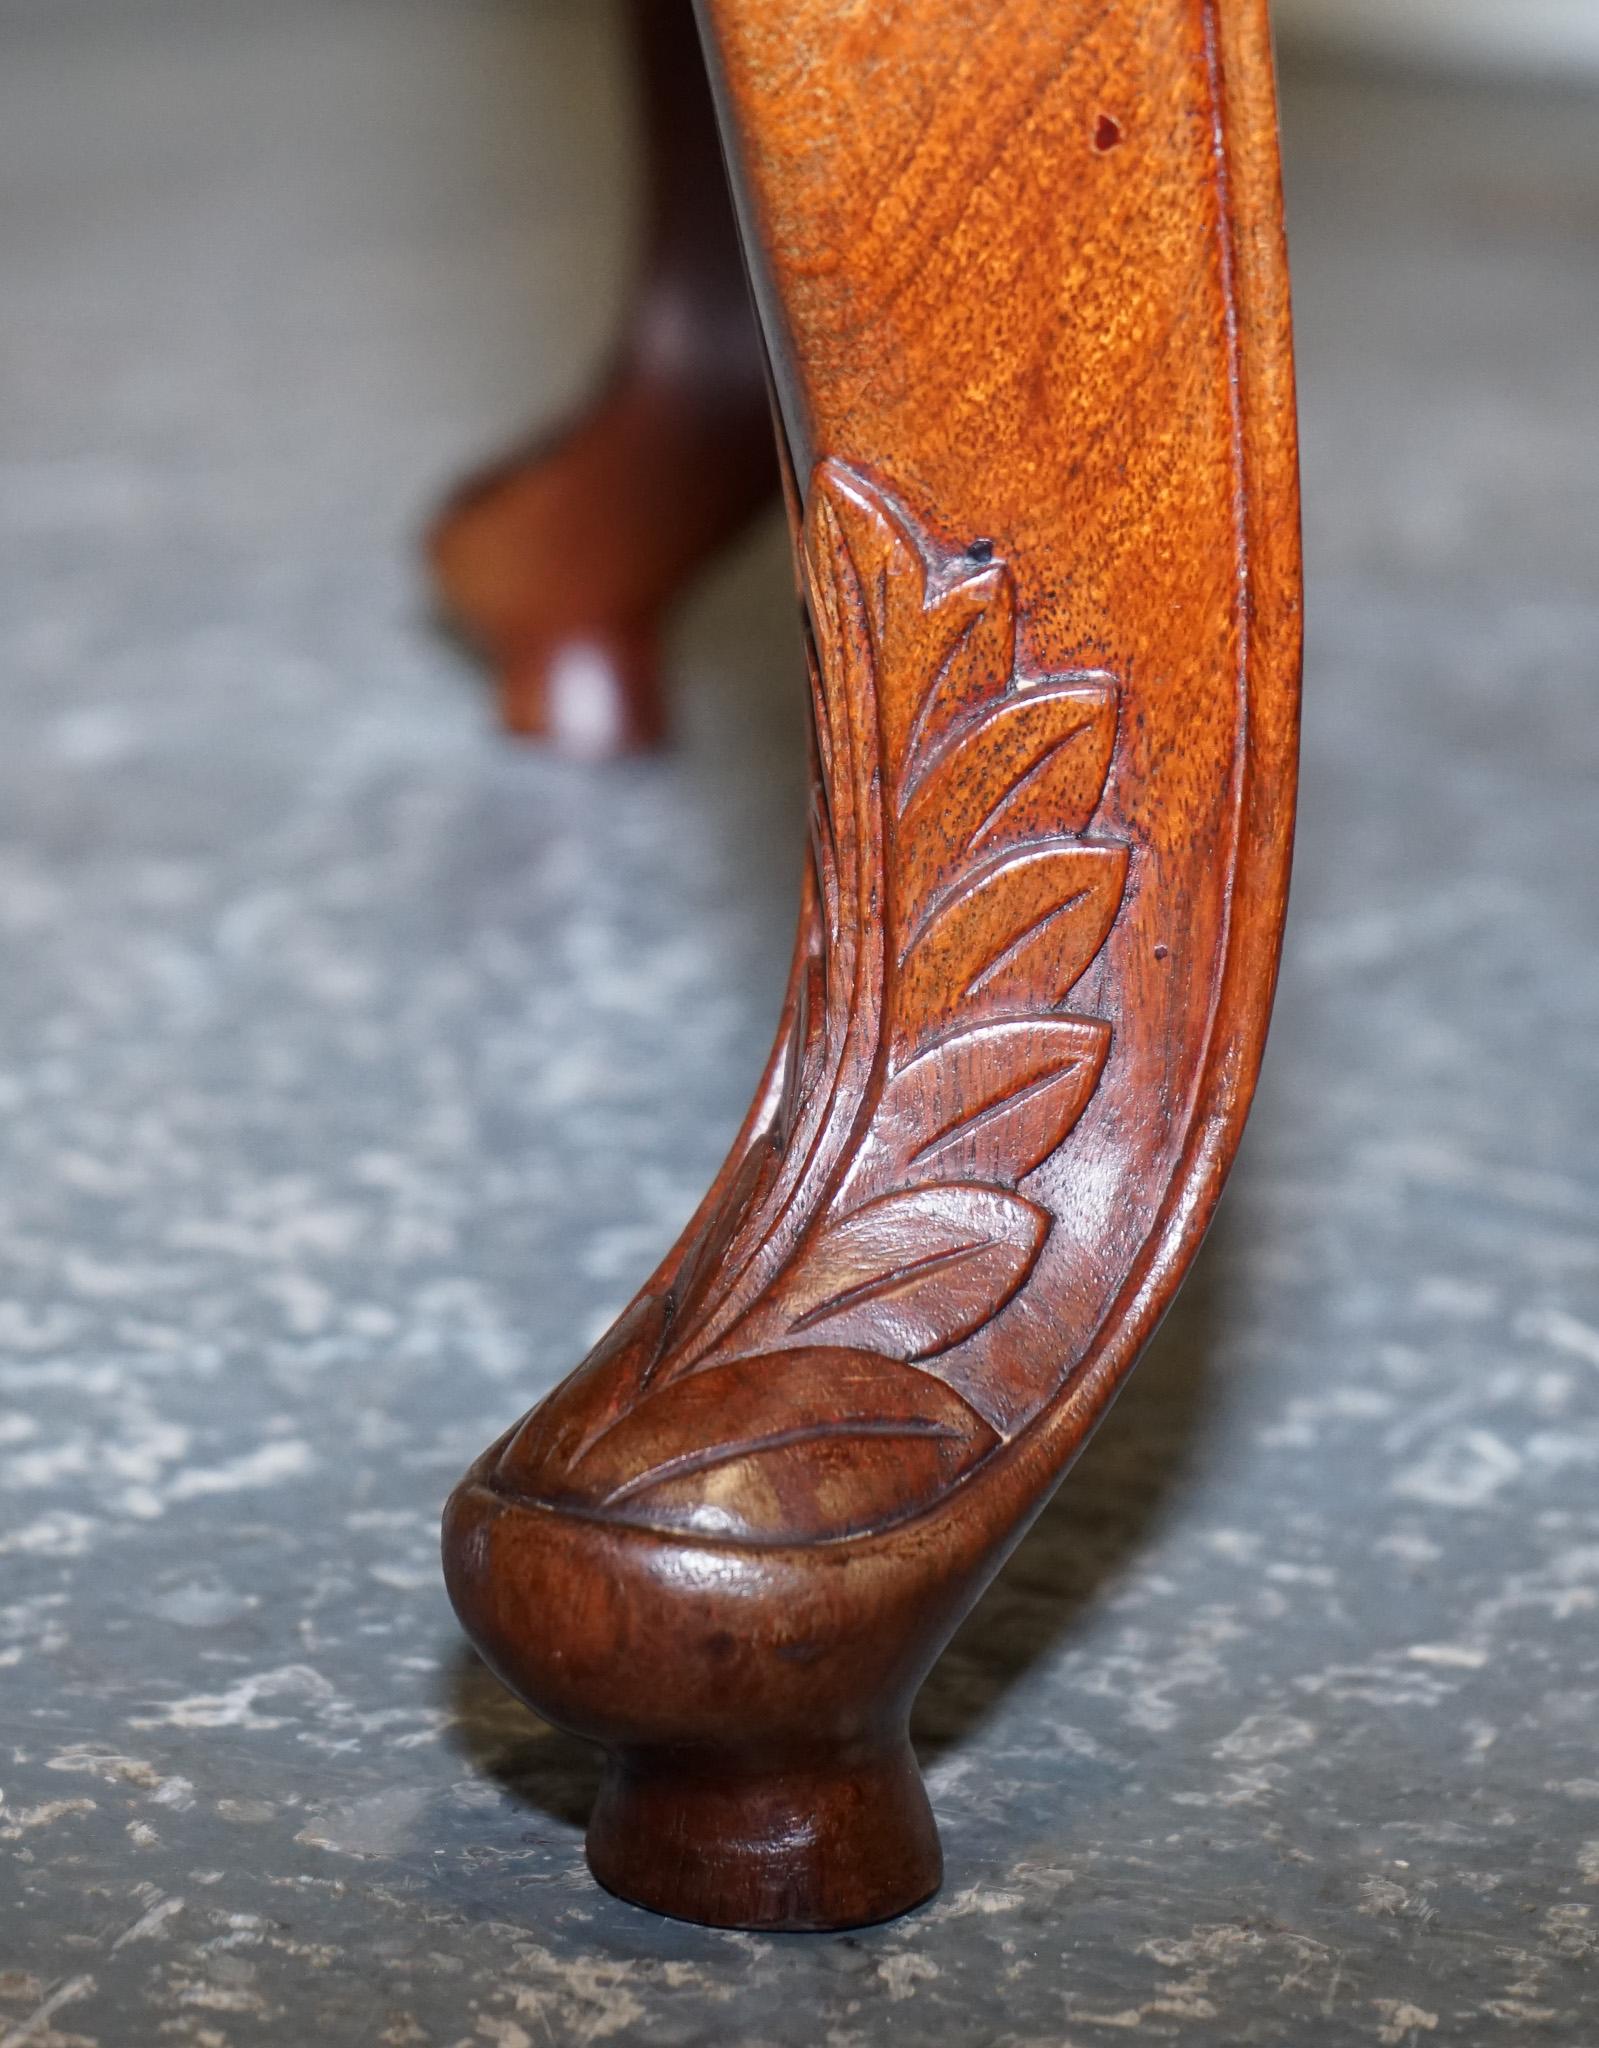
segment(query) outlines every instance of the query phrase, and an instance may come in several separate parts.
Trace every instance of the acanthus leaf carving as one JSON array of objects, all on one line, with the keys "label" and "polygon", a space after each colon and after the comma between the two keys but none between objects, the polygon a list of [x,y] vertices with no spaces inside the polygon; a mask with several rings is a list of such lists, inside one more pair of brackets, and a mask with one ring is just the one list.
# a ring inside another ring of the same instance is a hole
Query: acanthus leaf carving
[{"label": "acanthus leaf carving", "polygon": [[[957,1392],[932,1375],[873,1351],[820,1344],[791,1351],[781,1360],[781,1405],[772,1402],[772,1362],[756,1358],[738,1358],[681,1378],[614,1424],[571,1469],[571,1483],[610,1514],[704,1534],[770,1539],[801,1526],[817,1537],[837,1536],[870,1524],[882,1510],[931,1499],[996,1445],[997,1433]],[[869,1443],[872,1453],[865,1485],[859,1451]]]},{"label": "acanthus leaf carving", "polygon": [[941,896],[907,940],[901,960],[896,1018],[905,1042],[914,1043],[976,1002],[1015,1006],[1061,1000],[1103,947],[1126,885],[1127,850],[1116,845],[1064,839],[1047,841],[981,864]]},{"label": "acanthus leaf carving", "polygon": [[991,853],[1040,835],[1084,831],[1100,799],[1117,730],[1114,689],[1109,679],[1095,676],[1047,682],[1009,693],[956,726],[900,796],[902,835],[923,848],[923,859],[936,872],[942,861],[973,852]]},{"label": "acanthus leaf carving", "polygon": [[551,1474],[573,1468],[590,1445],[639,1400],[665,1345],[672,1317],[669,1295],[647,1293],[637,1298],[576,1369],[514,1430],[499,1458],[500,1477],[515,1487],[534,1495],[541,1491]]},{"label": "acanthus leaf carving", "polygon": [[[979,1335],[1024,1287],[1051,1230],[1051,1213],[1016,1186],[1064,1142],[1093,1093],[1111,1046],[1110,1025],[1058,1009],[1102,949],[1124,898],[1130,850],[1091,826],[1114,750],[1117,687],[1103,670],[1034,678],[1017,674],[1015,588],[1004,562],[938,555],[873,483],[830,460],[814,476],[804,531],[816,755],[807,941],[779,1110],[729,1180],[723,1200],[681,1259],[660,1311],[612,1355],[602,1347],[529,1423],[547,1418],[515,1461],[518,1486],[549,1498],[582,1498],[596,1512],[760,1540],[817,1540],[915,1511],[996,1444],[996,1430],[948,1421],[969,1406],[924,1363]],[[851,1468],[840,1447],[870,1437],[878,1448]]]},{"label": "acanthus leaf carving", "polygon": [[1024,1177],[1057,1149],[1076,1122],[1096,1086],[1109,1049],[1110,1028],[1100,1020],[1059,1016],[1014,1018],[957,1030],[891,1073],[885,1084],[880,1111],[864,1141],[846,1188],[885,1181]]},{"label": "acanthus leaf carving", "polygon": [[1031,1270],[1050,1226],[1047,1210],[999,1186],[956,1182],[887,1193],[845,1213],[826,1215],[738,1328],[739,1346],[773,1350],[801,1339],[864,1346],[913,1361],[949,1349],[991,1319],[1018,1289]]}]

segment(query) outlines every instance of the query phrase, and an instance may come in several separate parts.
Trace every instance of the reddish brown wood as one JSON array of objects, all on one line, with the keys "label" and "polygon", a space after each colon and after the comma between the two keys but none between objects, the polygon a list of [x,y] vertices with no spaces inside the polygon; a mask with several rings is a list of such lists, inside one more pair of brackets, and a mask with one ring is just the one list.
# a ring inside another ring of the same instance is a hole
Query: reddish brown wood
[{"label": "reddish brown wood", "polygon": [[777,491],[767,390],[690,0],[631,0],[628,12],[645,116],[648,207],[641,272],[621,350],[597,397],[584,413],[467,482],[441,511],[427,542],[443,610],[494,666],[506,726],[574,753],[602,755],[652,744],[664,728],[660,681],[662,620],[686,585]]},{"label": "reddish brown wood", "polygon": [[541,1713],[604,1744],[610,1765],[588,1838],[594,1872],[625,1897],[696,1920],[757,1927],[839,1926],[905,1910],[938,1884],[938,1841],[905,1733],[910,1702],[937,1653],[1061,1478],[1170,1298],[1216,1203],[1253,1088],[1274,980],[1291,844],[1297,707],[1299,582],[1293,398],[1269,52],[1264,0],[997,0],[979,37],[961,0],[843,9],[833,0],[708,0],[705,8],[794,473],[806,480],[796,538],[812,659],[816,767],[810,862],[790,993],[767,1077],[727,1165],[680,1244],[584,1365],[481,1458],[450,1502],[444,1550],[453,1599],[484,1656]]}]

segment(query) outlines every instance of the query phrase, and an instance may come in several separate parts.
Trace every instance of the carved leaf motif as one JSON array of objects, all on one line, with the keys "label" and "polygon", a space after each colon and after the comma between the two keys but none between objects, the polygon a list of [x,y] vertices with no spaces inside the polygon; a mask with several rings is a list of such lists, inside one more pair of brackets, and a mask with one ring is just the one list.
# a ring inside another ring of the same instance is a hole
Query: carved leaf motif
[{"label": "carved leaf motif", "polygon": [[888,1078],[858,1169],[860,1179],[878,1182],[1023,1177],[1057,1148],[1077,1120],[1096,1085],[1111,1041],[1109,1027],[1100,1020],[1072,1017],[1011,1019],[956,1032],[911,1061]]},{"label": "carved leaf motif", "polygon": [[898,772],[916,751],[936,747],[949,725],[971,708],[1008,687],[1015,668],[1014,584],[1004,564],[977,565],[957,558],[941,576],[929,578],[927,547],[900,512],[861,477],[830,461],[816,472],[807,522],[808,577],[824,670],[840,651],[820,626],[834,615],[839,591],[860,593],[861,624],[885,758]]},{"label": "carved leaf motif", "polygon": [[[753,1142],[729,1183],[723,1198],[680,1262],[670,1289],[671,1334],[675,1335],[692,1323],[704,1296],[727,1261],[733,1256],[741,1232],[774,1180],[780,1158],[774,1139],[763,1136]],[[640,1386],[647,1384],[653,1372],[646,1372]]]},{"label": "carved leaf motif", "polygon": [[1047,1234],[1050,1218],[1036,1203],[1001,1188],[973,1183],[946,1183],[888,1194],[820,1227],[773,1283],[756,1314],[738,1332],[741,1348],[798,1341],[861,1345],[907,1359],[925,1358],[952,1346],[996,1315],[1026,1278]]},{"label": "carved leaf motif", "polygon": [[1091,841],[1055,840],[983,864],[941,898],[909,940],[903,956],[899,1009],[906,1035],[923,1042],[945,1020],[979,997],[989,1007],[1044,1006],[1062,999],[1099,952],[1115,918],[1124,891],[1128,854],[1124,846]]},{"label": "carved leaf motif", "polygon": [[890,757],[898,766],[901,791],[909,764],[934,752],[966,713],[1008,687],[1015,663],[1014,585],[1004,565],[995,565],[926,592],[920,646],[903,650],[909,654],[889,691],[885,731]]},{"label": "carved leaf motif", "polygon": [[739,1358],[688,1376],[655,1394],[598,1440],[570,1473],[571,1482],[613,1516],[706,1535],[770,1542],[802,1530],[810,1541],[843,1535],[928,1502],[999,1442],[994,1429],[952,1389],[931,1375],[873,1352],[819,1346],[791,1351],[779,1357]]},{"label": "carved leaf motif", "polygon": [[1012,692],[981,714],[966,719],[906,785],[900,838],[916,851],[904,899],[907,921],[916,924],[930,899],[963,864],[1086,827],[1103,790],[1116,730],[1114,693],[1104,680],[1074,679],[1048,682]]},{"label": "carved leaf motif", "polygon": [[660,1356],[671,1320],[667,1296],[648,1294],[639,1297],[564,1382],[531,1412],[514,1434],[497,1462],[498,1477],[512,1490],[538,1496],[551,1474],[568,1470],[590,1444],[637,1402]]},{"label": "carved leaf motif", "polygon": [[994,1430],[923,1362],[977,1336],[1025,1285],[1053,1223],[1049,1212],[1014,1190],[1069,1133],[1098,1081],[1111,1042],[1108,1023],[1053,1013],[1107,941],[1127,884],[1128,847],[1084,834],[1100,801],[1116,738],[1116,688],[1108,673],[1020,676],[1015,583],[1001,560],[940,552],[865,478],[829,460],[814,475],[803,535],[815,744],[812,850],[789,1059],[767,1138],[754,1144],[663,1298],[639,1304],[577,1375],[531,1418],[504,1455],[522,1485],[620,1518],[753,1541],[810,1540],[879,1525],[932,1500],[996,1442]]}]

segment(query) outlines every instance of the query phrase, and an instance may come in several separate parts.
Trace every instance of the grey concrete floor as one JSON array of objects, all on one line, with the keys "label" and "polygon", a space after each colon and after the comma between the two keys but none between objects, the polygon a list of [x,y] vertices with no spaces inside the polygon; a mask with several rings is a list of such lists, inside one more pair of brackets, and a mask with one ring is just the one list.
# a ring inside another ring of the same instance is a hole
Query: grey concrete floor
[{"label": "grey concrete floor", "polygon": [[651,1264],[713,1170],[758,1066],[781,980],[798,846],[800,706],[781,533],[768,526],[695,598],[676,637],[680,741],[659,759],[605,771],[558,765],[497,738],[478,679],[428,627],[412,537],[459,464],[571,398],[603,345],[627,268],[628,144],[606,14],[579,4],[0,0],[0,1161],[0,2043],[9,2048],[742,2043],[742,2048],[1072,2048],[1129,2037],[1192,2044],[1591,2044],[1599,2035],[1599,601],[1599,120],[1578,97],[1289,74],[1286,101],[1303,384],[1311,612],[1303,826],[1280,1012],[1257,1112],[1213,1242],[1102,1436],[928,1685],[916,1723],[949,1854],[943,1896],[907,1921],[855,1937],[760,1939],[657,1922],[596,1892],[580,1863],[591,1759],[514,1706],[462,1647],[435,1570],[437,1506],[465,1460],[576,1357]]}]

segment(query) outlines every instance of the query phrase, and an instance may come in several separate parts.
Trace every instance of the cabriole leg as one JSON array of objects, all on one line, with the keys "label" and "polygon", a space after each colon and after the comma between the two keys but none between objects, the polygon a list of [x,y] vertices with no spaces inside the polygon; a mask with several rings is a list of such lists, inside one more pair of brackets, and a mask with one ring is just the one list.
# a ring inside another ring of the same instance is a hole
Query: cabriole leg
[{"label": "cabriole leg", "polygon": [[849,7],[836,0],[704,0],[703,17],[782,419],[815,704],[811,851],[789,997],[766,1078],[724,1170],[679,1244],[583,1365],[477,1461],[447,1510],[445,1564],[459,1615],[492,1666],[545,1716],[604,1745],[610,1769],[589,1836],[591,1867],[613,1891],[667,1913],[751,1928],[853,1925],[905,1909],[937,1883],[938,1857],[904,1734],[911,1701],[937,1654],[1068,1467],[1172,1295],[1209,1219],[1247,1111],[1265,1032],[1285,903],[1294,790],[1300,604],[1294,414],[1265,0],[998,0],[977,32],[968,0]]}]

